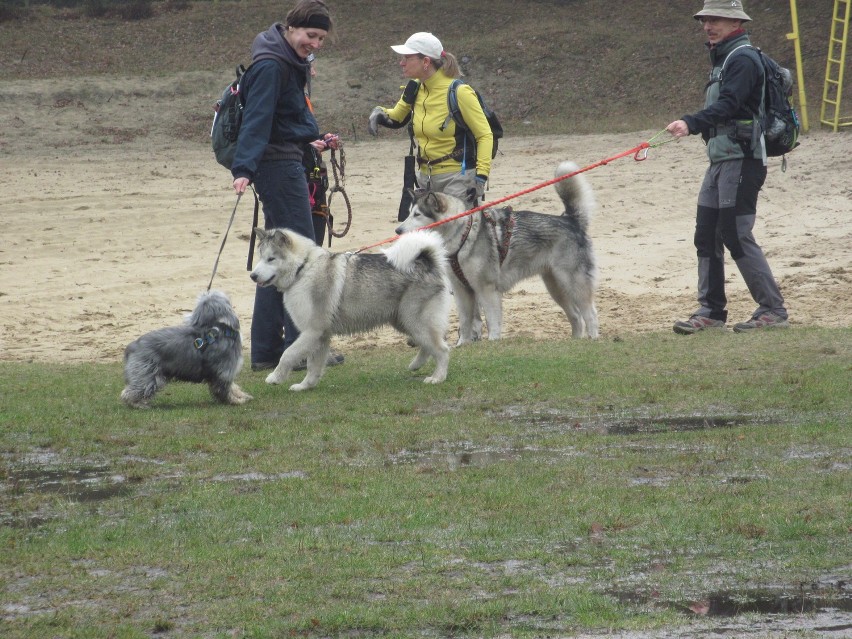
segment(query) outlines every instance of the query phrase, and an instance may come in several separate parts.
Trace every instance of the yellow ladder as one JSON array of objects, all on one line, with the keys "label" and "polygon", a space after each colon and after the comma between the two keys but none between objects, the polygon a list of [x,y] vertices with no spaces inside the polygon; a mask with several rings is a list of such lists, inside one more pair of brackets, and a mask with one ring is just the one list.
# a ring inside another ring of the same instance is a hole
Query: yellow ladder
[{"label": "yellow ladder", "polygon": [[852,117],[841,117],[841,100],[843,89],[843,79],[850,23],[850,15],[852,15],[852,0],[835,0],[833,12],[826,68],[825,80],[820,117],[820,123],[831,126],[835,133],[842,126],[852,126]]}]

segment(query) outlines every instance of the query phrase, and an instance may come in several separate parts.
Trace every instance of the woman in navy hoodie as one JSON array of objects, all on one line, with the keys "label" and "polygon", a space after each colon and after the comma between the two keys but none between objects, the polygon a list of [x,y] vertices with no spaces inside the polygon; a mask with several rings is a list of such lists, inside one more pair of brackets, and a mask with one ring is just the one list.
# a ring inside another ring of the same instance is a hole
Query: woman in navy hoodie
[{"label": "woman in navy hoodie", "polygon": [[[287,228],[314,239],[311,207],[302,159],[308,144],[319,151],[336,146],[337,137],[330,134],[321,135],[316,121],[305,98],[305,88],[310,79],[310,56],[321,47],[334,26],[327,6],[322,0],[301,0],[286,16],[284,23],[276,23],[255,37],[251,49],[252,63],[243,78],[241,87],[245,106],[236,153],[232,166],[233,188],[241,194],[252,183],[263,206],[264,228]],[[284,350],[298,338],[298,331],[284,308],[281,293],[272,287],[257,287],[251,327],[251,362],[253,371],[276,367]],[[328,364],[340,363],[343,356],[334,354]]]}]

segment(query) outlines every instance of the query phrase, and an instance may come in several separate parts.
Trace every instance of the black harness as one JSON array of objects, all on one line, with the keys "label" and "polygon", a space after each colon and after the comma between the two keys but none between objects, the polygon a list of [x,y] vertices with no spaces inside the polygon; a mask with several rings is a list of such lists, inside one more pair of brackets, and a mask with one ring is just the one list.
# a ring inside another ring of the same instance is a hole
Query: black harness
[{"label": "black harness", "polygon": [[239,339],[240,335],[239,331],[233,329],[224,325],[216,325],[204,332],[201,337],[198,337],[193,340],[193,344],[196,349],[202,352],[209,346],[221,338],[234,339]]},{"label": "black harness", "polygon": [[[511,207],[505,207],[504,211],[508,212],[509,216],[503,229],[502,238],[498,237],[497,228],[497,221],[489,208],[482,211],[482,216],[489,224],[490,231],[497,248],[499,259],[499,265],[502,266],[508,254],[512,235],[516,222],[516,216]],[[459,247],[448,259],[453,272],[462,284],[469,290],[473,290],[462,270],[458,256],[468,238],[473,226],[473,215],[468,217],[467,226],[461,240]]]}]

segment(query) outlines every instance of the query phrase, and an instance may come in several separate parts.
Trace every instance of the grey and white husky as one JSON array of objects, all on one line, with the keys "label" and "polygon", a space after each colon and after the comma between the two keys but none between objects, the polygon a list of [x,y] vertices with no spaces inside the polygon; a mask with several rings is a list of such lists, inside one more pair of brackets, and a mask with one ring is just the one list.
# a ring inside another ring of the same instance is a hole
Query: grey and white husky
[{"label": "grey and white husky", "polygon": [[[564,311],[570,321],[573,337],[598,338],[598,322],[594,299],[596,284],[596,261],[587,228],[596,203],[592,190],[582,173],[557,182],[555,187],[566,208],[561,215],[506,209],[488,209],[432,227],[444,239],[451,267],[451,277],[459,318],[459,345],[479,339],[482,326],[479,309],[484,313],[489,339],[500,339],[502,331],[502,295],[523,279],[538,275],[542,278],[550,295]],[[402,234],[450,218],[464,212],[467,207],[463,201],[445,194],[421,190],[415,193],[410,215],[395,231]],[[572,162],[563,162],[557,167],[556,178],[573,172],[578,168]]]},{"label": "grey and white husky", "polygon": [[282,229],[264,230],[257,227],[259,261],[250,276],[259,286],[274,286],[283,293],[285,307],[301,334],[284,352],[277,367],[265,378],[268,384],[281,384],[301,359],[307,359],[307,373],[302,382],[290,386],[290,390],[299,391],[315,387],[324,371],[332,335],[367,331],[383,325],[390,325],[409,336],[420,350],[408,367],[413,371],[419,369],[432,357],[436,364],[433,372],[423,382],[435,384],[445,381],[449,359],[449,348],[444,338],[448,328],[451,290],[447,275],[446,253],[438,234],[424,232],[401,238],[381,254],[333,253],[294,231]]},{"label": "grey and white husky", "polygon": [[193,311],[187,316],[184,324],[160,329],[147,333],[128,345],[124,355],[124,373],[126,385],[120,397],[129,406],[136,408],[148,408],[150,400],[171,380],[207,383],[211,394],[217,401],[228,404],[242,404],[251,399],[234,381],[242,366],[243,360],[239,320],[226,294],[220,291],[214,290],[200,294]]}]

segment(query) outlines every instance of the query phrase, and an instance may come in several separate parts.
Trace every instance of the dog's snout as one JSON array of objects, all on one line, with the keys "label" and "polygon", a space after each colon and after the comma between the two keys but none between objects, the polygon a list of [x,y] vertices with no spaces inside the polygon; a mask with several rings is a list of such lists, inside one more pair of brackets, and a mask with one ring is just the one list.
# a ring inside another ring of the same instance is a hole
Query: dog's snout
[{"label": "dog's snout", "polygon": [[258,278],[257,274],[255,272],[251,272],[250,274],[250,278],[255,282],[257,282]]}]

